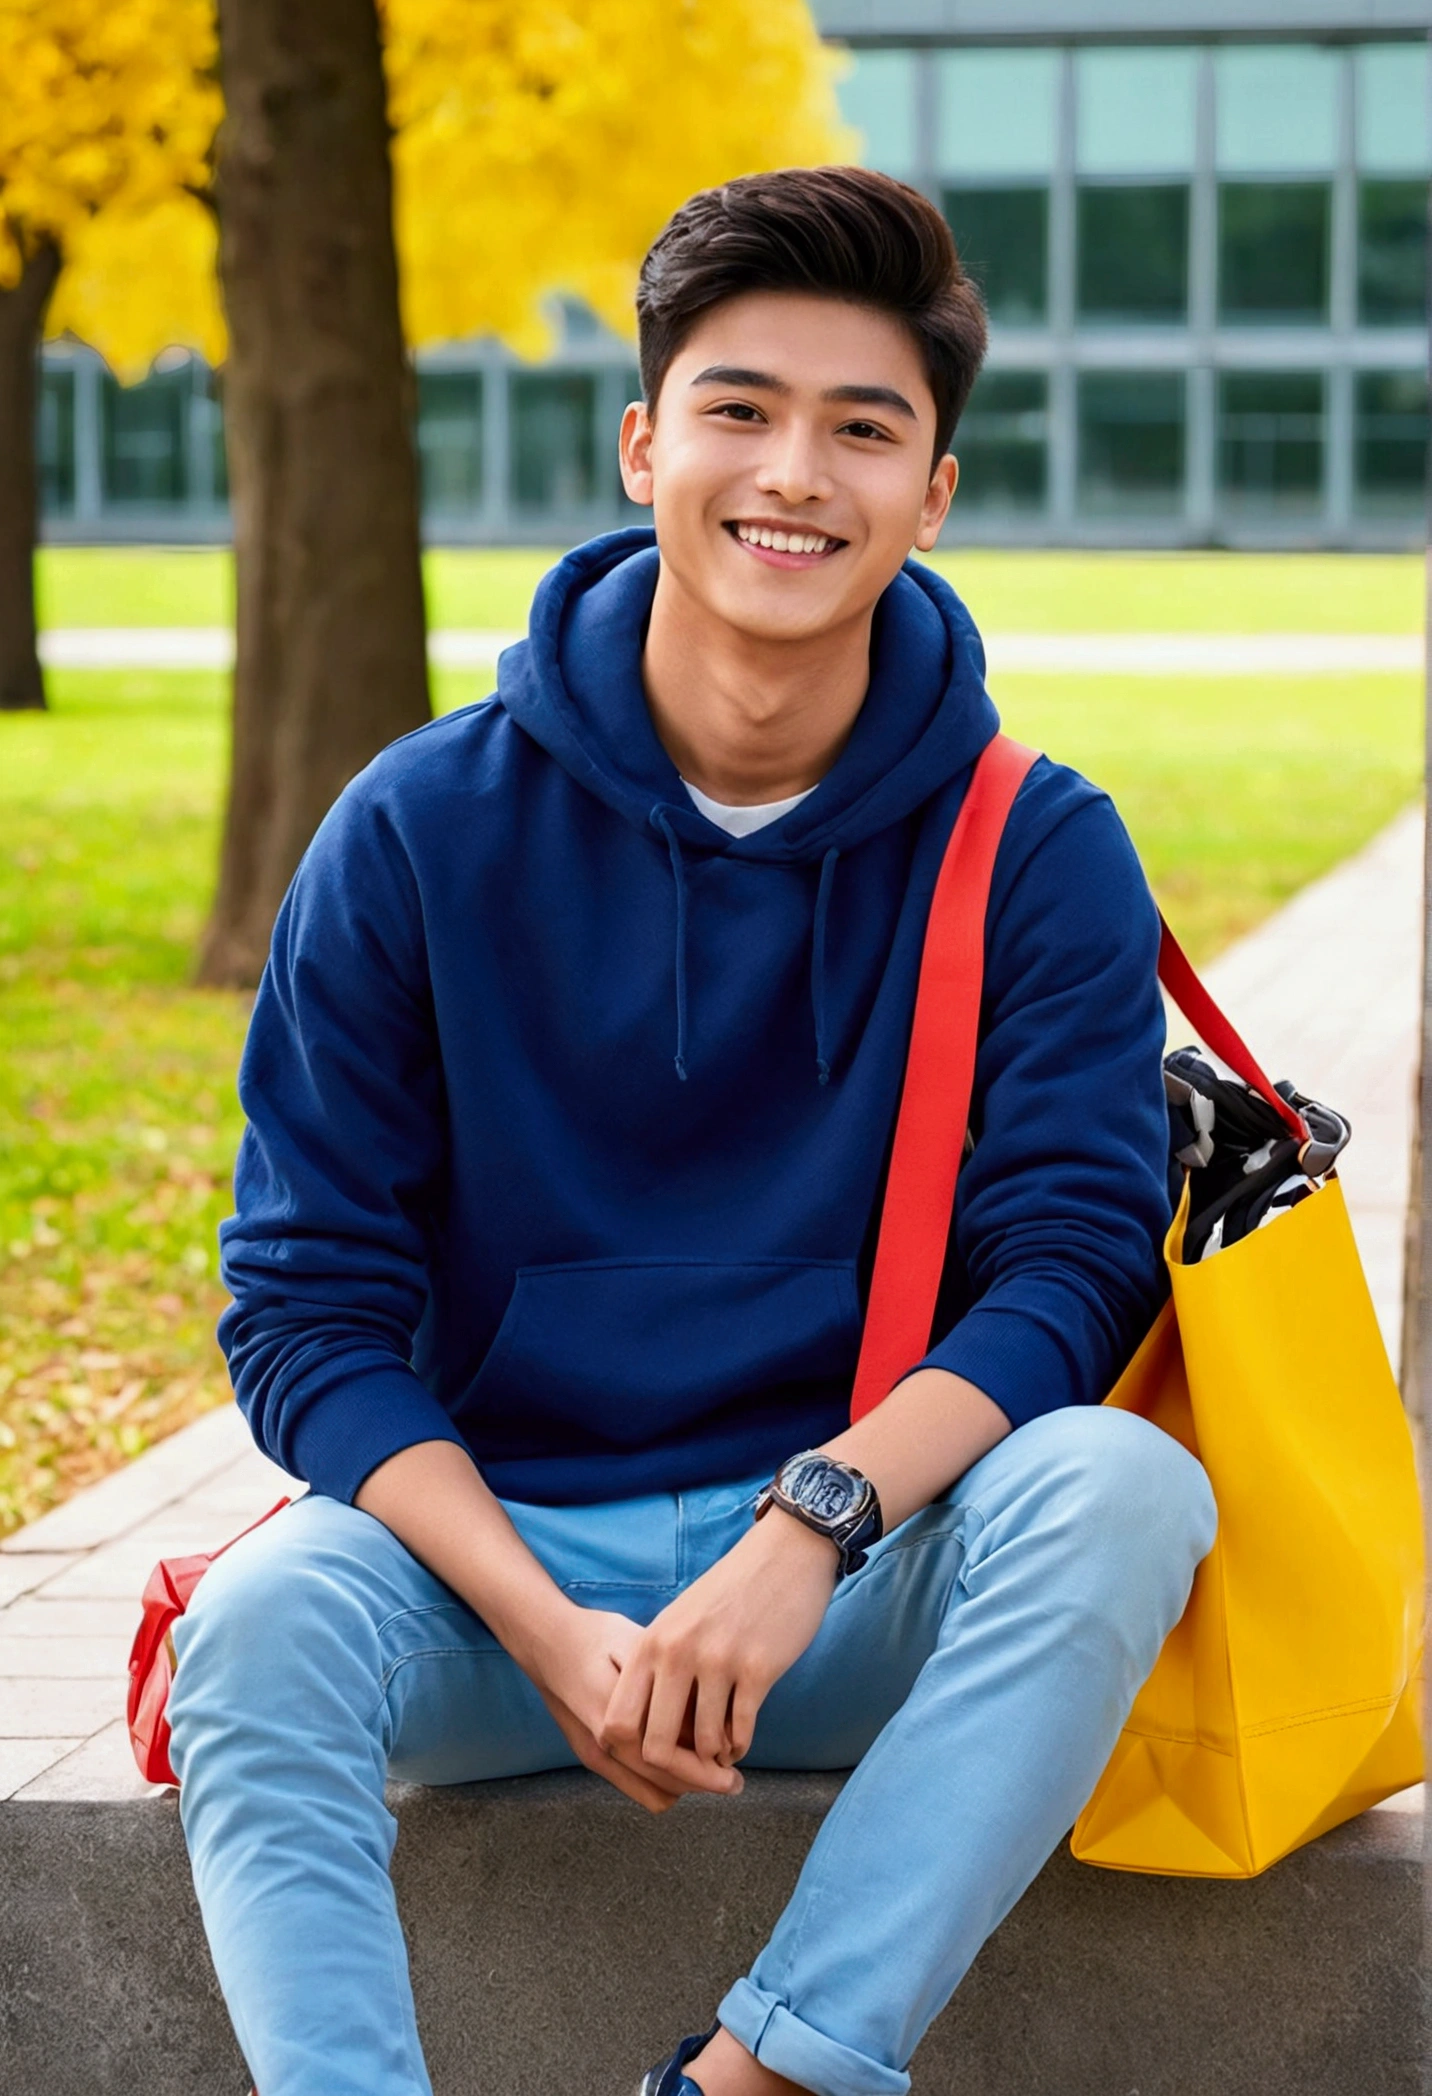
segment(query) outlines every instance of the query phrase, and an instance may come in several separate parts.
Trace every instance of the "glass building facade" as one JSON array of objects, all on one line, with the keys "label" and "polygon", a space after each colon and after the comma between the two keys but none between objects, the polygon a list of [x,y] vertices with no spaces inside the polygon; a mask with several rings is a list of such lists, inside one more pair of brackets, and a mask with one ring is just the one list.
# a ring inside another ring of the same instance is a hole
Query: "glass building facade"
[{"label": "glass building facade", "polygon": [[[980,41],[976,6],[909,0],[910,34],[900,36],[901,0],[831,0],[816,11],[850,52],[841,101],[869,163],[916,184],[939,203],[990,306],[992,348],[956,440],[962,475],[952,536],[992,542],[1386,546],[1418,543],[1427,517],[1428,44],[1396,26],[1396,0],[1346,8],[1340,29],[1299,37],[1297,7],[1234,9],[1246,33],[1231,41],[1217,5],[1145,5],[1141,41],[1109,30],[1096,3],[1059,8],[1060,40],[1039,36],[1037,0],[1003,0]],[[495,344],[460,345],[418,358],[417,433],[428,534],[445,541],[570,540],[636,516],[622,496],[613,453],[621,409],[637,388],[631,348],[569,306],[555,357],[524,367]],[[219,387],[198,362],[177,357],[138,388],[120,389],[85,351],[47,350],[40,405],[43,504],[49,536],[210,538],[227,530]],[[941,6],[960,26],[941,32]]]},{"label": "glass building facade", "polygon": [[962,468],[955,529],[962,538],[1071,542],[1381,545],[1419,542],[1426,523],[1429,125],[1427,46],[1407,36],[1368,41],[1111,42],[854,48],[845,104],[873,162],[916,182],[939,201],[991,309],[991,354],[956,441]]}]

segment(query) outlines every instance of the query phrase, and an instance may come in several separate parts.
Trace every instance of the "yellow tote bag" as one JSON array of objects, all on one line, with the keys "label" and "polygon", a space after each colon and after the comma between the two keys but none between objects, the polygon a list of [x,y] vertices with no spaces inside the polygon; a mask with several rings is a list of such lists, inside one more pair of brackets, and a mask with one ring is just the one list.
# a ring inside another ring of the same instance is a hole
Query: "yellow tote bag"
[{"label": "yellow tote bag", "polygon": [[[1218,1540],[1198,1572],[1188,1607],[1138,1697],[1107,1768],[1073,1833],[1073,1853],[1084,1862],[1126,1870],[1210,1877],[1252,1877],[1301,1844],[1423,1777],[1420,1680],[1424,1538],[1411,1436],[1368,1291],[1336,1176],[1295,1206],[1196,1265],[1181,1262],[1189,1187],[1165,1243],[1172,1295],[1107,1403],[1142,1414],[1181,1442],[1205,1464],[1219,1509]],[[1267,1084],[1166,933],[1161,975],[1209,1046],[1266,1096]]]},{"label": "yellow tote bag", "polygon": [[[1074,1833],[1074,1854],[1088,1863],[1151,1873],[1251,1877],[1303,1842],[1421,1778],[1419,1659],[1422,1598],[1422,1531],[1412,1445],[1335,1176],[1199,1264],[1182,1263],[1188,1188],[1165,1245],[1172,1295],[1107,1403],[1143,1414],[1203,1460],[1219,1506],[1219,1535]],[[865,1417],[926,1350],[937,1300],[973,1086],[990,876],[1006,816],[1035,753],[997,734],[978,760],[933,896],[850,1416]],[[1165,926],[1159,975],[1207,1046],[1273,1107],[1317,1177],[1325,1168],[1306,1147],[1312,1131],[1278,1094],[1206,993]]]}]

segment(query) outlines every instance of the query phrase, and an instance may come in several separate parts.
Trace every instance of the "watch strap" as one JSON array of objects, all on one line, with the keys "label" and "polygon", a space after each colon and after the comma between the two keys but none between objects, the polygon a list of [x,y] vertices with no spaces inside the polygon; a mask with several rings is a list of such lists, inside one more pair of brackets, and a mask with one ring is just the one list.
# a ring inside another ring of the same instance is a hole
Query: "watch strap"
[{"label": "watch strap", "polygon": [[838,1577],[845,1577],[865,1564],[869,1547],[880,1540],[884,1532],[882,1511],[878,1495],[870,1480],[852,1466],[830,1458],[832,1464],[859,1477],[868,1495],[862,1510],[833,1526],[803,1506],[783,1488],[781,1480],[786,1465],[782,1465],[776,1476],[759,1494],[754,1509],[754,1517],[757,1521],[774,1505],[829,1542],[837,1549],[839,1561]]}]

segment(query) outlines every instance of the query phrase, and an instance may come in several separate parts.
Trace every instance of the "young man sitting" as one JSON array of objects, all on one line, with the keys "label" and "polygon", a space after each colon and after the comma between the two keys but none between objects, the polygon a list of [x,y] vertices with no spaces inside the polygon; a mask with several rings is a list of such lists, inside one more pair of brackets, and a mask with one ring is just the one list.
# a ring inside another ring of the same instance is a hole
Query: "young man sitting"
[{"label": "young man sitting", "polygon": [[984,313],[939,215],[919,194],[874,173],[831,168],[750,178],[691,199],[647,255],[639,295],[643,394],[621,427],[623,483],[656,523],[582,546],[547,576],[495,695],[387,749],[331,810],[282,908],[243,1063],[246,1132],[223,1268],[234,1298],[220,1331],[256,1439],[312,1493],[217,1562],[179,1631],[172,1748],[202,1911],[226,2000],[261,2096],[418,2096],[428,2091],[390,1879],[386,1773],[437,1785],[582,1764],[655,1813],[688,1791],[739,1792],[741,1767],[855,1769],[756,1965],[642,2084],[647,2096],[898,2096],[920,2036],[1088,1798],[1214,1533],[1207,1479],[1174,1441],[1101,1401],[1156,1307],[1169,1196],[1155,913],[1134,853],[1107,798],[1042,758],[1019,791],[995,864],[972,1126],[933,1343],[869,1416],[849,1425],[851,1381],[932,888],[976,758],[997,728],[975,628],[951,589],[907,554],[934,546],[957,483],[949,442],[984,352]]}]

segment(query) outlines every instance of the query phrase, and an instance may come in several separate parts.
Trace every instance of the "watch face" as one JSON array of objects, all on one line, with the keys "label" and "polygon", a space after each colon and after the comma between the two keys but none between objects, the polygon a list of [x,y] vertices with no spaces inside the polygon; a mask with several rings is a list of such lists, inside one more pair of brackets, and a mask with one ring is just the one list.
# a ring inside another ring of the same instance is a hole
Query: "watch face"
[{"label": "watch face", "polygon": [[866,1483],[825,1456],[813,1453],[796,1458],[783,1466],[780,1476],[781,1488],[792,1500],[823,1522],[839,1522],[858,1509],[866,1495]]}]

